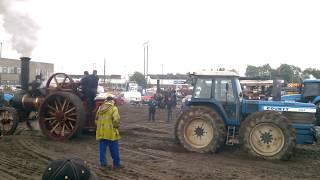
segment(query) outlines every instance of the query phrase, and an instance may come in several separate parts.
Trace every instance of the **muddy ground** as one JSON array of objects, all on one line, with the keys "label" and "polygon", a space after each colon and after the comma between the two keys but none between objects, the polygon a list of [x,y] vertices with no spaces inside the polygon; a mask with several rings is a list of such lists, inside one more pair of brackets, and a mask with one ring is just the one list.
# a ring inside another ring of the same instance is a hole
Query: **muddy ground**
[{"label": "muddy ground", "polygon": [[[1,137],[0,142],[0,180],[21,179],[25,180],[32,179],[41,179],[41,174],[50,161],[61,158],[68,157],[76,157],[87,161],[91,169],[102,179],[149,179],[147,180],[158,179],[168,180],[175,179],[283,179],[320,179],[320,147],[317,145],[299,146],[295,155],[290,161],[269,161],[253,158],[243,152],[237,147],[226,147],[217,154],[200,154],[188,152],[179,145],[174,142],[173,129],[173,123],[166,123],[165,115],[165,111],[157,111],[156,122],[147,122],[147,107],[137,107],[121,106],[120,111],[122,123],[121,128],[122,138],[120,142],[120,150],[122,163],[126,168],[119,170],[101,170],[97,168],[98,160],[98,145],[93,134],[87,134],[70,141],[64,142],[59,142],[49,141],[38,131],[25,130],[21,124],[19,129],[14,136]],[[110,163],[109,155],[108,159]]]}]

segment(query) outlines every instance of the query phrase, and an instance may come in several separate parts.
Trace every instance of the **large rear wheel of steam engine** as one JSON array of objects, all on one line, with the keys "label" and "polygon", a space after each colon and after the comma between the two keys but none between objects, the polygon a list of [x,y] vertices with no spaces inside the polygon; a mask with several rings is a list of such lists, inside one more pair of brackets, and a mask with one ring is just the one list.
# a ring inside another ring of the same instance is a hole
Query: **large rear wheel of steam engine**
[{"label": "large rear wheel of steam engine", "polygon": [[295,130],[289,122],[287,118],[283,116],[279,113],[274,111],[265,111],[261,112],[258,112],[251,115],[241,124],[240,131],[240,139],[243,150],[254,156],[266,159],[277,160],[288,160],[292,156],[296,143],[296,139]]},{"label": "large rear wheel of steam engine", "polygon": [[18,125],[19,119],[16,110],[12,108],[8,107],[5,107],[0,109],[0,135],[12,135],[15,131]]},{"label": "large rear wheel of steam engine", "polygon": [[53,93],[46,98],[40,108],[39,113],[39,121],[40,127],[42,131],[49,139],[56,140],[64,140],[72,138],[81,133],[84,124],[86,119],[86,112],[83,104],[80,98],[72,93],[66,92],[57,92]]},{"label": "large rear wheel of steam engine", "polygon": [[181,143],[187,150],[202,153],[211,152],[215,152],[224,144],[226,135],[226,130],[224,122],[221,116],[213,109],[208,107],[200,106],[194,106],[186,111],[179,117],[177,126],[176,131],[176,135]]}]

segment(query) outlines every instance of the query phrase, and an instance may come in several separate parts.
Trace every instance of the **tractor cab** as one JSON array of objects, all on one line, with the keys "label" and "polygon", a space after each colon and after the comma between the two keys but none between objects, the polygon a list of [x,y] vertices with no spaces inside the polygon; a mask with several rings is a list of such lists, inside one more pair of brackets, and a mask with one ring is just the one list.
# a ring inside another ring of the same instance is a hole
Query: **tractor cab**
[{"label": "tractor cab", "polygon": [[209,102],[214,105],[222,106],[218,107],[225,110],[224,116],[227,121],[231,124],[235,124],[239,125],[240,119],[240,106],[242,99],[242,91],[238,77],[240,76],[233,72],[218,71],[216,72],[196,73],[190,74],[191,81],[194,88],[192,95],[191,102],[194,104],[200,104]]}]

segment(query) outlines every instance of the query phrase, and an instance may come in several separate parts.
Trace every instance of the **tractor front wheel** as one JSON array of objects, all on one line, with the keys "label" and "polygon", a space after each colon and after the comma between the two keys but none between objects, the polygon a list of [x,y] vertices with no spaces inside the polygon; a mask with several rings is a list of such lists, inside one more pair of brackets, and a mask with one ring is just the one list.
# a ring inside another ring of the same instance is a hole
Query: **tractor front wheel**
[{"label": "tractor front wheel", "polygon": [[202,153],[211,152],[215,152],[222,146],[225,141],[226,134],[226,130],[224,122],[220,114],[213,109],[208,107],[202,106],[194,106],[189,109],[180,115],[175,129],[175,134],[185,149],[196,152]]},{"label": "tractor front wheel", "polygon": [[254,156],[259,157],[266,159],[277,160],[288,160],[293,153],[296,143],[295,130],[289,122],[286,117],[282,116],[280,113],[272,111],[266,111],[262,112],[258,112],[251,115],[241,124],[240,131],[240,139],[243,150]]}]

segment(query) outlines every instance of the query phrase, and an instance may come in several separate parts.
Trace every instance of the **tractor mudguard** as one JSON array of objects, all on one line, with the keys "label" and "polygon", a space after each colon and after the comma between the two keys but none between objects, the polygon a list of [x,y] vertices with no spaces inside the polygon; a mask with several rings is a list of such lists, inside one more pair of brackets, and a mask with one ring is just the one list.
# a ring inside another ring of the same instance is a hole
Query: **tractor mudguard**
[{"label": "tractor mudguard", "polygon": [[318,104],[320,101],[320,96],[318,96],[314,98],[312,102],[314,104]]},{"label": "tractor mudguard", "polygon": [[210,101],[203,99],[205,100],[199,99],[192,99],[188,104],[189,108],[191,106],[205,106],[214,108],[217,112],[219,112],[223,119],[225,123],[226,123],[226,122],[228,118],[227,114],[221,105],[213,99],[210,100]]}]

